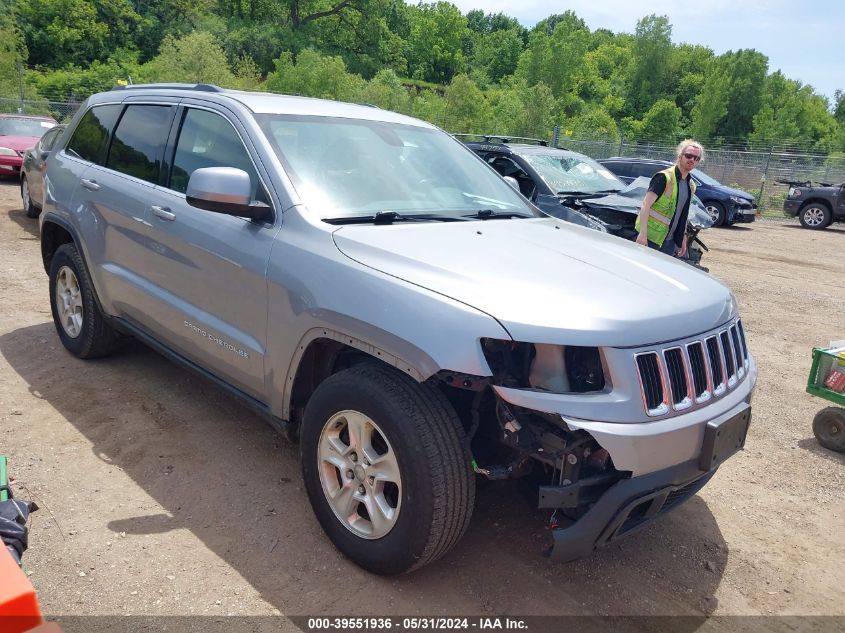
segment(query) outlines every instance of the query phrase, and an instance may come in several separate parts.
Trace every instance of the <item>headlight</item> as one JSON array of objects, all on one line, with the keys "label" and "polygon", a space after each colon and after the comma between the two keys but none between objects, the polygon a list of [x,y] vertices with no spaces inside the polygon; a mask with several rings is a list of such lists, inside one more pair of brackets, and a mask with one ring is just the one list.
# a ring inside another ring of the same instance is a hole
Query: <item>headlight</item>
[{"label": "headlight", "polygon": [[584,393],[601,391],[605,385],[601,356],[598,348],[589,347],[523,343],[513,341],[486,338],[482,340],[483,353],[494,374],[494,380],[497,384],[517,388],[532,388],[557,393]]},{"label": "headlight", "polygon": [[5,156],[18,156],[19,154],[15,150],[8,148],[4,147],[0,147],[0,155]]},{"label": "headlight", "polygon": [[800,197],[801,193],[802,193],[801,189],[794,187],[790,187],[788,192],[788,196],[791,197]]},{"label": "headlight", "polygon": [[734,195],[730,196],[730,200],[736,204],[741,205],[746,204],[750,204],[750,203],[747,199],[737,196],[732,196]]}]

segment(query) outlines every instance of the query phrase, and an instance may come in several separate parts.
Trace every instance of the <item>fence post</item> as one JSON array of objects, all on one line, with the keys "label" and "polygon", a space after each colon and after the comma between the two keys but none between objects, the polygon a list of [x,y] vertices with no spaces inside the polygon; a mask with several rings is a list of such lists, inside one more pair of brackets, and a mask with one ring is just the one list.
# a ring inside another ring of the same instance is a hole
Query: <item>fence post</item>
[{"label": "fence post", "polygon": [[20,61],[16,61],[15,64],[18,77],[20,103],[18,111],[21,114],[25,112],[25,107],[24,96],[25,98],[23,83],[23,67]]},{"label": "fence post", "polygon": [[764,190],[767,179],[767,175],[770,162],[773,152],[774,147],[771,145],[764,168],[763,174],[761,178],[761,184],[760,191],[758,197],[758,213],[761,213],[763,209],[763,200]]},{"label": "fence post", "polygon": [[553,129],[552,142],[552,147],[553,147],[557,148],[558,146],[559,139],[560,127],[559,125],[555,125]]},{"label": "fence post", "polygon": [[621,132],[620,135],[619,149],[618,156],[623,156],[623,151],[624,135]]}]

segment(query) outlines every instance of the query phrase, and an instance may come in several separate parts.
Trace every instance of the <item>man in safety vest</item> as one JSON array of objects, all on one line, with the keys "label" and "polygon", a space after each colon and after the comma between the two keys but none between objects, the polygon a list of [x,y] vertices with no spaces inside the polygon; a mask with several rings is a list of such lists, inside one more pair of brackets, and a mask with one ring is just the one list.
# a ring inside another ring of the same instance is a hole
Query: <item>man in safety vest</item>
[{"label": "man in safety vest", "polygon": [[679,144],[677,148],[675,165],[657,173],[652,177],[648,191],[645,196],[635,226],[638,233],[636,242],[670,255],[683,257],[686,253],[686,227],[689,214],[690,202],[697,186],[689,175],[703,157],[703,148],[700,143],[688,138]]}]

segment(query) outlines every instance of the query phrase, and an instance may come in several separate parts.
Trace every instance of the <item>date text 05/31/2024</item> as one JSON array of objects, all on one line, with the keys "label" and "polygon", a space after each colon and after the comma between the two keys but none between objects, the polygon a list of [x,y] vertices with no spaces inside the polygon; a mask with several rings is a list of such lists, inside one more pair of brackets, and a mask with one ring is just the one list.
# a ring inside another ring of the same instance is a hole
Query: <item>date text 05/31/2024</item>
[{"label": "date text 05/31/2024", "polygon": [[526,630],[528,627],[525,621],[519,618],[500,617],[339,617],[319,617],[307,619],[307,631],[338,630],[382,631],[394,630],[398,631],[423,630]]}]

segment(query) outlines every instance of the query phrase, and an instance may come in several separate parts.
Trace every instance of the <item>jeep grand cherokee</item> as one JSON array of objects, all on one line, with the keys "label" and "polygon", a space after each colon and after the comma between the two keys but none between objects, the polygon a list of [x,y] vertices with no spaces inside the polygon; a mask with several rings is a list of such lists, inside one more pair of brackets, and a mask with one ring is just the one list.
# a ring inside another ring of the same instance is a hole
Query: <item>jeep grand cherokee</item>
[{"label": "jeep grand cherokee", "polygon": [[300,443],[302,475],[316,518],[336,547],[365,569],[384,574],[407,572],[437,559],[458,543],[473,510],[476,478],[532,478],[538,485],[540,507],[548,510],[555,556],[569,560],[631,533],[693,495],[745,441],[756,369],[732,293],[718,281],[687,265],[635,244],[543,215],[463,145],[432,125],[378,108],[280,95],[230,91],[204,85],[147,85],[112,90],[88,98],[47,160],[41,242],[56,332],[68,351],[83,359],[113,352],[123,335],[133,335],[249,403]]}]

